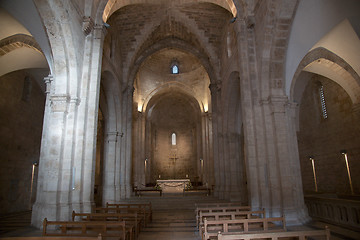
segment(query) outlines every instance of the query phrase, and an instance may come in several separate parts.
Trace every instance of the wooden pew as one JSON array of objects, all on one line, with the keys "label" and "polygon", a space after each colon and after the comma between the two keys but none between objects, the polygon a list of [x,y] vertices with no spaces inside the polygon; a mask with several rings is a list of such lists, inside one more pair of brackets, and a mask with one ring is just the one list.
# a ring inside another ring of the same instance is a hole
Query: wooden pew
[{"label": "wooden pew", "polygon": [[[273,232],[286,231],[285,217],[274,217],[272,218],[262,218],[246,219],[224,220],[210,220],[204,219],[204,225],[201,231],[202,235],[202,239],[206,240],[218,235],[218,232],[226,233],[230,232],[235,233],[240,233],[263,232]],[[274,222],[281,222],[281,226],[274,224]]]},{"label": "wooden pew", "polygon": [[147,217],[149,221],[152,221],[152,207],[151,202],[143,203],[108,203],[107,201],[106,206],[107,208],[111,207],[120,208],[143,208],[145,209],[146,217]]},{"label": "wooden pew", "polygon": [[273,232],[244,234],[226,233],[218,233],[218,240],[247,240],[264,239],[268,239],[277,240],[280,238],[286,238],[291,239],[295,238],[300,240],[304,240],[309,238],[310,237],[322,237],[321,239],[331,240],[330,239],[330,231],[328,227],[326,227],[325,230],[317,230],[299,231],[277,232]]},{"label": "wooden pew", "polygon": [[199,216],[199,224],[198,228],[200,228],[203,226],[203,222],[205,218],[209,221],[212,220],[230,220],[241,219],[260,218],[264,218],[265,216],[265,210],[263,209],[264,210],[252,211],[244,211],[224,212],[204,212],[200,211]]},{"label": "wooden pew", "polygon": [[[216,206],[218,205],[210,206],[200,206],[196,207],[195,213],[196,215],[196,222],[198,227],[200,224],[200,212],[204,212],[203,213],[207,212],[211,213],[216,212],[234,212],[247,211],[251,211],[251,207],[249,206],[244,206],[234,205],[233,207],[232,203],[226,203],[230,205],[226,206]],[[221,204],[223,204],[222,202]]]},{"label": "wooden pew", "polygon": [[68,237],[70,236],[62,237],[42,236],[32,237],[6,237],[2,238],[0,237],[1,240],[103,240],[103,238],[101,234],[100,234],[96,237]]},{"label": "wooden pew", "polygon": [[[134,229],[127,228],[125,221],[90,221],[75,222],[69,221],[49,221],[45,218],[43,222],[43,236],[62,236],[85,237],[98,236],[100,232],[103,237],[116,237],[122,240],[132,240],[133,238],[132,233]],[[50,231],[52,232],[47,231],[47,227],[51,225],[56,226],[61,230],[59,231]]]},{"label": "wooden pew", "polygon": [[146,212],[144,208],[134,208],[136,207],[130,208],[122,208],[108,207],[110,208],[102,207],[96,207],[92,209],[93,214],[94,213],[137,213],[138,218],[141,220],[142,224],[142,226],[146,226],[149,220],[146,214]]},{"label": "wooden pew", "polygon": [[129,228],[133,227],[134,231],[133,234],[136,238],[138,236],[142,223],[142,219],[138,218],[137,213],[138,212],[128,213],[76,213],[74,210],[72,213],[72,221],[78,220],[83,221],[124,221],[126,222],[126,226]]},{"label": "wooden pew", "polygon": [[195,204],[195,208],[202,207],[200,208],[207,207],[220,207],[237,206],[242,206],[241,202],[210,202],[208,203],[197,203]]},{"label": "wooden pew", "polygon": [[140,196],[140,193],[143,192],[159,192],[159,195],[162,196],[162,189],[148,188],[140,188],[134,187],[133,190],[135,194],[135,196]]}]

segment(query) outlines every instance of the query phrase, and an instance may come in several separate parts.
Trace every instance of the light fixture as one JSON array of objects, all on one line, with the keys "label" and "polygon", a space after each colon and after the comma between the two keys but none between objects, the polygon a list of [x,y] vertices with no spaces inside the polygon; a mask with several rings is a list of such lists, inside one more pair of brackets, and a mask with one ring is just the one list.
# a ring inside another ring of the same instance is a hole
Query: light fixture
[{"label": "light fixture", "polygon": [[312,162],[312,166],[314,179],[315,191],[318,192],[318,188],[317,183],[316,174],[314,160],[313,156],[310,156],[308,157],[311,162]]},{"label": "light fixture", "polygon": [[347,170],[349,181],[351,192],[352,196],[354,193],[354,192],[351,178],[349,165],[348,160],[347,154],[348,155],[346,150],[341,150],[340,152],[343,156],[344,154],[344,159],[346,164]]},{"label": "light fixture", "polygon": [[31,211],[32,195],[33,191],[34,177],[35,171],[35,167],[38,166],[38,162],[33,162],[32,167],[32,173],[31,182],[30,197],[30,209]]},{"label": "light fixture", "polygon": [[208,105],[206,104],[204,104],[204,112],[207,113],[208,111]]}]

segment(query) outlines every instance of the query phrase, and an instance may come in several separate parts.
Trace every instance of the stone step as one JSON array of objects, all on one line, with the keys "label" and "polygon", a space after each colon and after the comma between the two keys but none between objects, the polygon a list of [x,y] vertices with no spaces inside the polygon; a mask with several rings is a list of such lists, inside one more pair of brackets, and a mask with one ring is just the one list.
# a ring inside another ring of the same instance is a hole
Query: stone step
[{"label": "stone step", "polygon": [[162,227],[196,227],[196,223],[194,222],[171,222],[167,221],[169,222],[153,222],[148,224],[147,227],[151,228]]}]

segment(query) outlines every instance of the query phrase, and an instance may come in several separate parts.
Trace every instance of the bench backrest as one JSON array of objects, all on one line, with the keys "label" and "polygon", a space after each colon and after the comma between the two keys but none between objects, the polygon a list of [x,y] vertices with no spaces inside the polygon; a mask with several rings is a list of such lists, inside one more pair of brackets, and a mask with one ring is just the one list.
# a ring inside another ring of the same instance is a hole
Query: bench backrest
[{"label": "bench backrest", "polygon": [[244,211],[224,212],[204,212],[200,211],[199,216],[199,226],[202,226],[205,218],[209,221],[210,220],[231,220],[240,219],[259,218],[264,218],[265,216],[265,210],[263,209],[264,210],[252,211]]},{"label": "bench backrest", "polygon": [[79,216],[80,220],[89,221],[119,221],[132,219],[136,221],[137,221],[138,216],[137,218],[138,213],[137,212],[129,213],[76,213],[74,210],[72,213],[72,221],[75,221],[77,216],[78,218]]},{"label": "bench backrest", "polygon": [[[204,239],[208,239],[212,236],[217,236],[218,231],[225,233],[227,233],[231,231],[234,232],[248,233],[253,232],[259,232],[264,231],[271,232],[286,231],[285,217],[274,217],[272,218],[262,218],[246,219],[224,220],[210,220],[204,219],[204,226],[202,232]],[[282,224],[275,224],[275,222],[279,222]]]},{"label": "bench backrest", "polygon": [[210,203],[197,203],[195,204],[195,208],[212,207],[218,207],[235,206],[242,206],[241,202],[212,202]]},{"label": "bench backrest", "polygon": [[152,209],[152,207],[151,202],[147,203],[108,203],[107,201],[106,205],[107,209],[109,207],[114,207],[119,208],[126,207],[130,208],[134,207],[136,208],[141,207],[139,208],[144,208],[151,211]]},{"label": "bench backrest", "polygon": [[144,209],[144,211],[148,219],[151,220],[152,218],[152,207],[151,202],[145,203],[108,203],[107,201],[106,206],[106,208],[117,208],[115,209],[121,208],[125,208],[136,209],[141,208],[139,209]]},{"label": "bench backrest", "polygon": [[[131,233],[131,230],[127,230],[125,221],[84,221],[80,222],[64,221],[48,221],[46,217],[43,222],[43,236],[91,236],[96,234],[96,236],[100,233],[105,237],[110,236],[108,237],[115,236],[119,236],[121,231],[122,239],[126,239],[127,232]],[[46,228],[51,225],[59,226],[61,232],[48,232]],[[110,232],[117,232],[114,234],[108,233]]]},{"label": "bench backrest", "polygon": [[247,211],[251,211],[251,207],[249,206],[222,206],[224,207],[219,206],[215,206],[213,207],[197,207],[195,211],[196,213],[196,218],[197,226],[201,225],[200,224],[200,212],[204,213],[223,212],[234,212]]},{"label": "bench backrest", "polygon": [[277,240],[280,238],[297,238],[301,240],[305,240],[309,237],[323,237],[323,239],[330,240],[330,230],[326,226],[325,230],[320,230],[300,231],[278,232],[257,233],[245,234],[219,233],[218,234],[218,240],[246,240],[267,239]]}]

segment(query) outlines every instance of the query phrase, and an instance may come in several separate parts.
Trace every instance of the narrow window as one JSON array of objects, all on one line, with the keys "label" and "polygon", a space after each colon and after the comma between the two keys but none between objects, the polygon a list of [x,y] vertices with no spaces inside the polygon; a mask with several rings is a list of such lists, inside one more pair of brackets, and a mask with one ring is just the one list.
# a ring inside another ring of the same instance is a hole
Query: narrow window
[{"label": "narrow window", "polygon": [[172,145],[176,145],[176,134],[174,133],[172,133],[172,138],[171,139]]},{"label": "narrow window", "polygon": [[173,65],[171,70],[172,74],[178,74],[179,73],[179,69],[177,64],[175,64]]},{"label": "narrow window", "polygon": [[327,114],[327,109],[325,100],[324,91],[323,85],[322,84],[319,88],[319,94],[321,106],[322,114],[323,119],[327,119],[328,115]]}]

